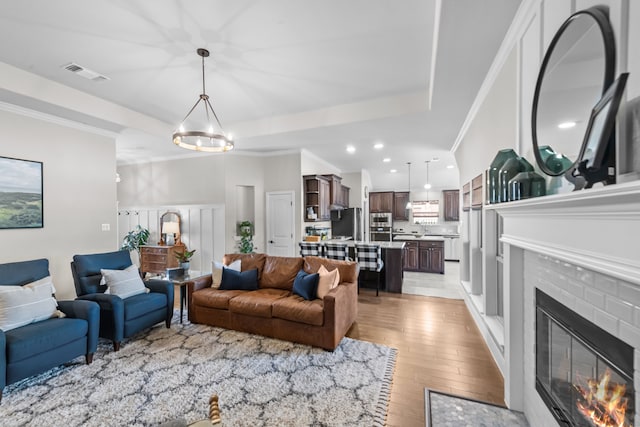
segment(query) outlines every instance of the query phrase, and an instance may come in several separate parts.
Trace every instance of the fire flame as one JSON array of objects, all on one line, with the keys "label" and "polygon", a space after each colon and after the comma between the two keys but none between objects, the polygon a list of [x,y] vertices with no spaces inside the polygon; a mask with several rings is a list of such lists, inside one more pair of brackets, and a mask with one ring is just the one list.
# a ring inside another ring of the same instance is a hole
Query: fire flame
[{"label": "fire flame", "polygon": [[581,398],[577,400],[576,405],[580,412],[597,427],[629,427],[630,425],[625,418],[628,401],[625,397],[626,389],[625,384],[619,384],[611,381],[611,371],[608,368],[599,380],[593,379],[586,379],[586,388],[579,385],[574,385]]}]

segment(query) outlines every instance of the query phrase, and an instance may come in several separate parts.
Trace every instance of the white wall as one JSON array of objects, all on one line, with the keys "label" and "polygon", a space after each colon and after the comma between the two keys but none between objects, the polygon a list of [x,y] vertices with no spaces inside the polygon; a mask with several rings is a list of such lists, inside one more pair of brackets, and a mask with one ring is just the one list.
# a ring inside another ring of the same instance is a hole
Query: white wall
[{"label": "white wall", "polygon": [[[44,229],[30,229],[0,230],[0,235],[4,243],[0,249],[0,262],[22,261],[39,258],[48,258],[52,275],[59,299],[72,299],[76,297],[70,267],[73,254],[94,253],[115,250],[119,247],[116,234],[117,215],[116,211],[115,154],[115,141],[111,138],[97,135],[29,117],[0,110],[0,120],[3,132],[3,141],[0,155],[10,157],[43,162],[43,193]],[[110,224],[110,231],[101,231],[101,224]]]}]

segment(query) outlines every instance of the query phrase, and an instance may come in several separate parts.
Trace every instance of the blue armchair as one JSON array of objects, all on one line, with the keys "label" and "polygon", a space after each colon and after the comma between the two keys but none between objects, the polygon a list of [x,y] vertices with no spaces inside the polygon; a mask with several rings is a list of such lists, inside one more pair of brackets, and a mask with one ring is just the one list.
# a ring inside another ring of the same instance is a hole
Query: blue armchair
[{"label": "blue armchair", "polygon": [[[99,324],[99,305],[89,301],[57,301],[58,309],[67,316],[63,318],[57,317],[39,321],[5,331],[0,328],[0,401],[2,397],[2,391],[6,385],[45,371],[69,361],[81,355],[85,355],[86,363],[90,365],[97,347]],[[29,261],[0,264],[0,286],[21,286],[49,276],[49,264],[47,258]]]},{"label": "blue armchair", "polygon": [[147,280],[144,284],[151,292],[131,296],[123,299],[118,296],[104,293],[108,287],[100,283],[102,278],[101,269],[122,270],[132,265],[129,252],[124,250],[114,252],[83,255],[74,255],[71,267],[78,299],[97,302],[100,307],[100,337],[111,339],[114,346],[114,350],[118,352],[122,340],[133,335],[162,321],[166,322],[166,327],[170,328],[173,313],[174,297],[173,285],[169,282],[161,280]]}]

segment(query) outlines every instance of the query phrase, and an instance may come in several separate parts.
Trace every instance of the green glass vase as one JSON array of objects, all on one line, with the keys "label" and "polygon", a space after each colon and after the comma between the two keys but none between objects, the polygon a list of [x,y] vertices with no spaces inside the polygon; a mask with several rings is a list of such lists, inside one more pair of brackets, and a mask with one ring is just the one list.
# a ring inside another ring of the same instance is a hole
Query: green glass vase
[{"label": "green glass vase", "polygon": [[499,179],[500,170],[507,160],[517,158],[517,155],[513,149],[504,149],[498,151],[487,172],[487,202],[490,204],[499,203],[503,201],[500,196]]},{"label": "green glass vase", "polygon": [[499,172],[499,191],[500,199],[502,202],[514,200],[510,195],[509,186],[509,181],[521,172],[526,172],[534,170],[533,166],[523,157],[509,158],[500,169]]},{"label": "green glass vase", "polygon": [[544,196],[546,193],[546,180],[540,175],[533,171],[519,172],[516,176],[509,181],[509,193],[513,200],[521,200],[535,197]]}]

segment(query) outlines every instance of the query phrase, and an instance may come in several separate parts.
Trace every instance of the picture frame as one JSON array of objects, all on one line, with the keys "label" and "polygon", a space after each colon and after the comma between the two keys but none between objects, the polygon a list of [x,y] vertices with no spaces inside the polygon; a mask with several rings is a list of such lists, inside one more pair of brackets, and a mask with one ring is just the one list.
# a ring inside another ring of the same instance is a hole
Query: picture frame
[{"label": "picture frame", "polygon": [[579,169],[581,172],[585,170],[598,170],[605,166],[605,154],[607,150],[614,127],[617,114],[628,76],[628,73],[622,73],[611,85],[604,94],[601,99],[593,108],[591,114],[580,153],[578,159]]},{"label": "picture frame", "polygon": [[43,228],[44,224],[43,217],[43,163],[38,161],[26,160],[0,156],[0,229],[12,229]]}]

